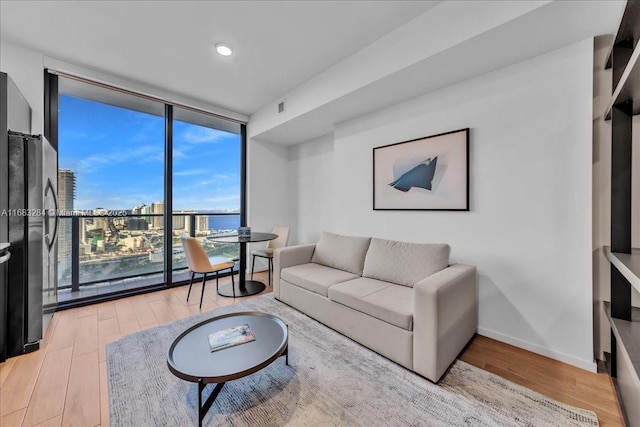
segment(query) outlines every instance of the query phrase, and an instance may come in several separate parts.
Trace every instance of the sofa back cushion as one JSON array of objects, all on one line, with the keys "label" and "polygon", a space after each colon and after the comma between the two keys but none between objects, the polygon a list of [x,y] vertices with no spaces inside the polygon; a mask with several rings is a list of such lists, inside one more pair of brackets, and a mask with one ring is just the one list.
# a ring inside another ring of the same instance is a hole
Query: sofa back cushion
[{"label": "sofa back cushion", "polygon": [[316,245],[311,262],[342,270],[361,276],[363,272],[365,258],[371,239],[367,237],[356,237],[339,235],[327,232],[323,232],[320,239]]},{"label": "sofa back cushion", "polygon": [[410,287],[421,280],[447,267],[449,263],[450,247],[446,244],[422,244],[387,240],[372,238],[364,265],[363,276]]}]

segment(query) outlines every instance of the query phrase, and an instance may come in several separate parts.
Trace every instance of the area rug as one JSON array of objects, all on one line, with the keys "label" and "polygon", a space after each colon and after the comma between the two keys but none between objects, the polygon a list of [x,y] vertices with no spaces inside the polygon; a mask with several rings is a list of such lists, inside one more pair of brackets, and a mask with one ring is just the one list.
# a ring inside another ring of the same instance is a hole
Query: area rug
[{"label": "area rug", "polygon": [[169,346],[180,333],[195,323],[220,314],[243,311],[262,311],[278,316],[289,325],[289,367],[281,357],[264,369],[249,376],[226,384],[204,420],[204,425],[257,426],[469,426],[598,426],[597,416],[592,412],[565,405],[460,361],[456,361],[443,379],[435,384],[371,351],[268,295],[265,295],[127,336],[106,346],[111,426],[197,426],[197,385],[177,378],[167,369],[166,358]]}]

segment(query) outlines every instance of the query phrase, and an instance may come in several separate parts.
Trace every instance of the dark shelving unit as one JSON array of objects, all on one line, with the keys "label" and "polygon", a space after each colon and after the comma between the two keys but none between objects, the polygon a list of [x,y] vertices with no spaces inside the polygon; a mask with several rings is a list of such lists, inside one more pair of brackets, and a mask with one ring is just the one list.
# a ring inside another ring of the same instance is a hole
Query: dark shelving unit
[{"label": "dark shelving unit", "polygon": [[[611,184],[611,247],[605,247],[604,252],[611,264],[611,303],[605,302],[605,309],[611,328],[611,355],[609,369],[610,375],[614,378],[624,415],[629,426],[640,426],[640,308],[632,307],[632,293],[640,294],[640,249],[631,248],[632,210],[632,150],[633,116],[640,113],[640,0],[628,0],[607,64],[612,69],[613,81],[613,93],[605,115],[606,120],[611,120],[612,137]],[[636,188],[635,195],[640,194]]]}]

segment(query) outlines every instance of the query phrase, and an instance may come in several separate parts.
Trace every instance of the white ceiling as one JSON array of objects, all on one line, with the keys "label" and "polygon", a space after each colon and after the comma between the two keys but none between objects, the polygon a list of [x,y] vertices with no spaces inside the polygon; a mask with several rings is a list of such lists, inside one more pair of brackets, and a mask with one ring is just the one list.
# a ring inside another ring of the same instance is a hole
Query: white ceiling
[{"label": "white ceiling", "polygon": [[[485,0],[413,1],[392,0],[320,1],[26,1],[0,0],[0,40],[35,50],[50,58],[101,72],[159,94],[168,92],[250,117],[249,137],[286,145],[300,143],[332,131],[336,124],[438,89],[601,34],[614,34],[626,2],[618,0]],[[214,45],[224,41],[236,50],[233,56],[224,58],[214,53]],[[277,102],[287,99],[286,114],[276,114]]]},{"label": "white ceiling", "polygon": [[[619,25],[625,5],[625,1],[603,0],[580,0],[479,2],[456,0],[442,3],[404,26],[405,33],[393,32],[363,50],[371,54],[349,70],[356,78],[348,78],[350,84],[345,84],[340,77],[346,72],[334,73],[332,78],[327,76],[336,67],[315,77],[303,85],[304,89],[285,95],[290,104],[313,95],[320,100],[310,107],[287,112],[288,118],[275,116],[275,104],[251,116],[249,127],[249,137],[284,145],[292,145],[315,138],[333,131],[338,124],[463,81],[490,72],[598,35],[614,34]],[[389,55],[383,53],[380,46],[401,44],[411,53],[413,62],[383,71],[370,83],[363,78],[367,70],[380,66]],[[449,35],[441,36],[441,30],[432,31],[434,16],[448,29],[452,29]],[[331,99],[323,99],[319,94],[341,85],[343,91]],[[428,50],[439,42],[444,44],[448,38],[452,42],[443,50]],[[344,61],[356,62],[355,56]],[[483,12],[487,16],[477,19]]]},{"label": "white ceiling", "polygon": [[[1,0],[0,5],[0,40],[38,51],[46,56],[109,73],[134,81],[162,88],[248,116],[323,71],[436,5],[438,1],[135,1],[21,1]],[[225,58],[214,53],[214,45],[221,42],[231,45],[235,52],[233,56]]]}]

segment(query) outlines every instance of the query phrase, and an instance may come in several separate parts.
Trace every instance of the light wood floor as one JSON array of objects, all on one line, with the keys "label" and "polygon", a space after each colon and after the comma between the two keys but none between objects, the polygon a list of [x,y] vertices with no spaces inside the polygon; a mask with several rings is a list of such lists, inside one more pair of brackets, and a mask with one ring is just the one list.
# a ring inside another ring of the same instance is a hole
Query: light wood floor
[{"label": "light wood floor", "polygon": [[[190,302],[186,302],[187,286],[152,293],[56,313],[47,330],[39,351],[10,359],[0,365],[0,425],[4,427],[63,426],[93,427],[109,425],[105,352],[106,344],[128,334],[198,313],[200,284],[194,286]],[[594,374],[478,335],[462,356],[463,360],[560,401],[595,411],[602,426],[623,426],[613,386],[607,374]],[[208,311],[241,300],[217,296],[213,282],[208,282],[202,311]],[[266,274],[259,274],[257,279],[266,282]]]}]

